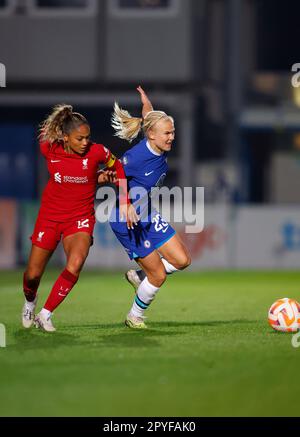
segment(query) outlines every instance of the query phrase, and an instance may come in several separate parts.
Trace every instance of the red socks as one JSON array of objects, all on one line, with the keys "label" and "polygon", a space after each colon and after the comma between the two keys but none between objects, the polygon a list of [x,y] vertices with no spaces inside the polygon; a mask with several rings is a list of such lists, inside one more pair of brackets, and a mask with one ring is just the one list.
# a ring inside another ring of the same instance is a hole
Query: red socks
[{"label": "red socks", "polygon": [[25,297],[28,302],[33,302],[36,296],[40,281],[40,280],[33,279],[35,280],[27,280],[26,275],[26,271],[23,276],[23,289]]},{"label": "red socks", "polygon": [[71,273],[66,269],[65,269],[58,278],[53,287],[44,306],[44,308],[51,312],[53,312],[61,303],[72,289],[76,283],[79,278]]},{"label": "red socks", "polygon": [[[51,312],[61,303],[72,289],[77,282],[78,278],[66,269],[65,269],[58,278],[53,287],[45,305],[44,308]],[[27,280],[25,272],[23,278],[23,289],[25,297],[28,302],[33,302],[37,294],[37,291],[39,286],[40,280]]]}]

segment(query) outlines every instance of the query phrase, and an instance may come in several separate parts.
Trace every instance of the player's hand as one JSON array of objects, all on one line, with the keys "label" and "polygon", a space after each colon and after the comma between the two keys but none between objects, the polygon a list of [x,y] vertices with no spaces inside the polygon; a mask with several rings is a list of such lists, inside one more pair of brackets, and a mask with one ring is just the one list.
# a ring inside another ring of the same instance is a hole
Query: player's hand
[{"label": "player's hand", "polygon": [[127,223],[127,228],[130,229],[134,229],[134,225],[135,226],[138,224],[139,218],[133,205],[131,204],[121,204],[119,208],[120,210],[120,215],[121,221],[126,221]]},{"label": "player's hand", "polygon": [[153,109],[152,103],[151,102],[147,95],[141,86],[139,86],[138,85],[137,90],[140,94],[141,101],[143,105],[142,112],[143,118],[145,118],[148,112],[152,111]]},{"label": "player's hand", "polygon": [[116,172],[112,170],[100,170],[98,173],[98,184],[109,183],[116,183],[118,179],[117,180]]}]

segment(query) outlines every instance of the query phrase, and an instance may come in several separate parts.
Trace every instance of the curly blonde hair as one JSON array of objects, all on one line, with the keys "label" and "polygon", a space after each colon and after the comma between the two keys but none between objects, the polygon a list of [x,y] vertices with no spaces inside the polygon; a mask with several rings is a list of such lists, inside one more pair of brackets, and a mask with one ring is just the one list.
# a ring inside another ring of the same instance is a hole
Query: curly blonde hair
[{"label": "curly blonde hair", "polygon": [[63,140],[63,136],[67,134],[68,135],[73,130],[84,124],[90,125],[89,124],[85,117],[77,112],[73,112],[73,106],[64,104],[59,104],[54,107],[52,113],[40,124],[39,131],[39,138],[48,141],[52,143]]}]

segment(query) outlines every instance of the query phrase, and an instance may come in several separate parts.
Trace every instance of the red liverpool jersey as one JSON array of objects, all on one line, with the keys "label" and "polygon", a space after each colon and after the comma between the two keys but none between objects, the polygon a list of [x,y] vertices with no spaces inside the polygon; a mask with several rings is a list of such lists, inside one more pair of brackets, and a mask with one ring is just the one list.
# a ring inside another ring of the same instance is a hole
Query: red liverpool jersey
[{"label": "red liverpool jersey", "polygon": [[111,153],[107,148],[100,144],[91,143],[86,152],[82,155],[74,153],[67,153],[64,149],[63,145],[59,143],[50,144],[46,141],[40,143],[41,152],[46,159],[50,178],[43,193],[40,207],[39,216],[41,218],[58,222],[63,222],[91,215],[94,215],[94,201],[97,182],[98,177],[97,172],[99,164],[104,164],[115,170],[119,179],[125,179],[124,171],[121,164]]}]

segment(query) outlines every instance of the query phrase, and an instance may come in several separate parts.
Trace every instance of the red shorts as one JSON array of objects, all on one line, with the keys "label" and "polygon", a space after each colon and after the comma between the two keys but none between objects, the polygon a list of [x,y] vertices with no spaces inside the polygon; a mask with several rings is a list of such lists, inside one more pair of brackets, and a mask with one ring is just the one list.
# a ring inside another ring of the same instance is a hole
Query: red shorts
[{"label": "red shorts", "polygon": [[30,238],[33,244],[39,247],[47,250],[54,251],[56,248],[62,237],[63,239],[68,236],[74,234],[81,232],[88,233],[92,238],[95,222],[95,216],[90,216],[79,220],[72,220],[67,222],[61,223],[48,220],[38,217],[35,226],[32,236]]}]

